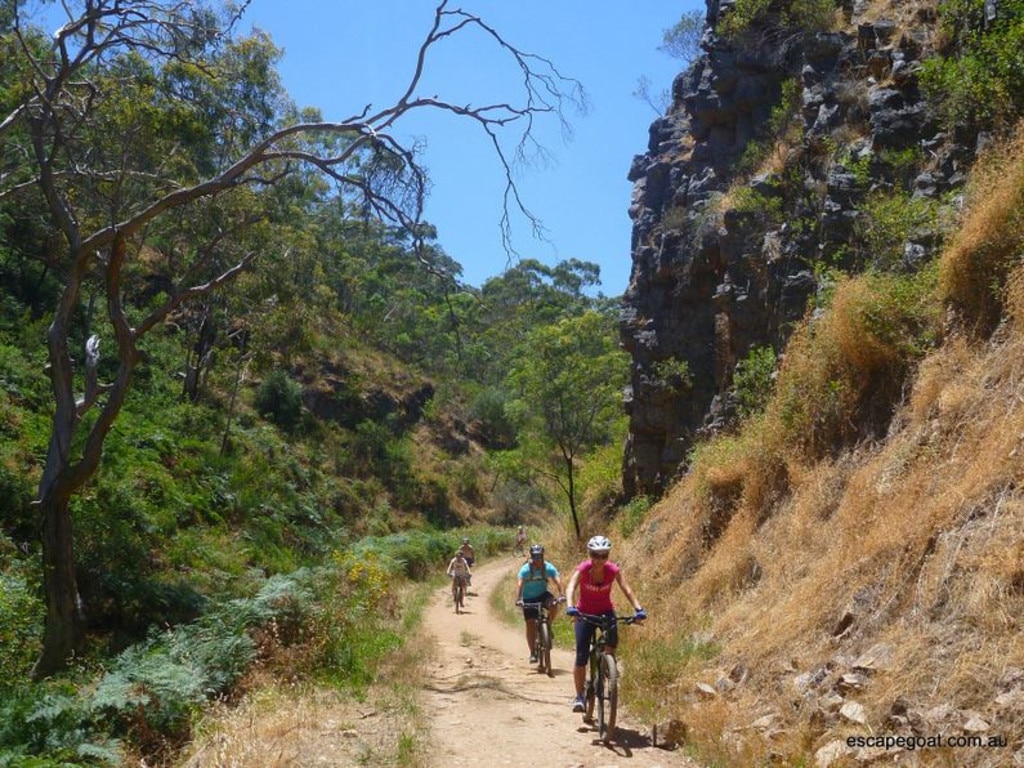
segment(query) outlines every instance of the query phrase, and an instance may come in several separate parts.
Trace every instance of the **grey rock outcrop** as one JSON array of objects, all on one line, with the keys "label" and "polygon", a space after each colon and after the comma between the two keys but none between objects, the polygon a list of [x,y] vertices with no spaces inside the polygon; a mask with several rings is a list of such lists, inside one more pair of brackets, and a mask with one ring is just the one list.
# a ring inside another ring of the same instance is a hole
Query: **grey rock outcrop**
[{"label": "grey rock outcrop", "polygon": [[[623,471],[625,495],[659,495],[682,469],[696,435],[729,427],[735,418],[729,394],[736,365],[756,347],[770,346],[781,353],[794,324],[804,316],[818,288],[821,266],[862,269],[874,258],[860,239],[863,202],[872,191],[904,185],[916,196],[939,197],[963,183],[963,170],[973,150],[941,132],[916,78],[928,35],[927,24],[900,35],[894,19],[857,23],[855,8],[848,8],[850,32],[812,32],[784,29],[776,19],[748,32],[742,45],[718,37],[719,4],[710,1],[702,55],[673,81],[673,107],[650,125],[647,149],[630,164],[633,269],[621,312],[621,340],[633,359],[625,401],[630,423]],[[902,247],[902,268],[914,269],[942,244],[935,232],[918,232]],[[909,154],[930,159],[925,170],[906,180],[894,158]],[[684,383],[665,375],[682,362],[690,373]],[[752,167],[750,157],[759,153],[762,161]]]}]

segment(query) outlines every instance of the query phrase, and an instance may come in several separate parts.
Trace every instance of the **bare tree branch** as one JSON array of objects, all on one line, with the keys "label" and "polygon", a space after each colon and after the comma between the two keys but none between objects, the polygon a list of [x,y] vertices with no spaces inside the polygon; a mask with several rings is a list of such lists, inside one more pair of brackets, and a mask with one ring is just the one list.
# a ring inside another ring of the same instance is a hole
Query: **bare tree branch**
[{"label": "bare tree branch", "polygon": [[[470,123],[484,134],[504,175],[503,212],[499,226],[506,253],[513,254],[511,216],[516,210],[528,220],[535,234],[543,237],[543,225],[522,200],[513,177],[517,164],[544,159],[545,151],[534,136],[537,119],[555,119],[566,137],[572,133],[564,113],[587,108],[582,84],[562,74],[549,59],[518,49],[479,16],[440,0],[407,84],[394,103],[379,109],[369,105],[345,120],[284,123],[282,113],[252,107],[246,131],[238,131],[238,114],[225,108],[222,123],[210,125],[210,158],[183,171],[169,156],[158,157],[121,126],[136,116],[128,110],[117,112],[119,91],[133,88],[133,66],[152,72],[154,81],[176,68],[201,74],[213,95],[231,91],[219,78],[218,55],[231,50],[231,31],[249,0],[224,19],[198,0],[63,0],[68,19],[48,40],[22,24],[23,3],[15,3],[14,36],[19,59],[11,66],[27,80],[21,101],[0,118],[0,140],[4,145],[0,179],[0,202],[37,195],[64,244],[42,258],[61,273],[63,285],[47,336],[54,406],[50,443],[38,493],[43,528],[44,586],[48,607],[43,651],[33,674],[40,677],[58,668],[81,640],[82,623],[77,598],[68,502],[98,469],[105,438],[121,410],[140,356],[139,341],[184,303],[223,288],[255,263],[256,249],[230,255],[229,232],[219,233],[203,246],[188,245],[190,265],[176,273],[166,299],[132,327],[125,304],[124,269],[154,231],[166,231],[173,216],[250,190],[271,187],[292,175],[312,171],[336,185],[338,194],[360,200],[371,216],[410,231],[416,258],[448,285],[453,279],[428,258],[421,219],[430,181],[417,156],[418,145],[400,138],[399,126],[408,115],[433,109]],[[474,31],[484,34],[519,70],[518,96],[469,105],[419,93],[432,50]],[[75,365],[67,345],[86,281],[103,280],[107,323],[112,330],[119,365],[111,382],[101,385],[96,377],[100,338],[92,337],[86,347],[84,395],[74,398]],[[156,108],[199,109],[171,86],[165,86]],[[91,408],[99,411],[85,435],[82,416]]]}]

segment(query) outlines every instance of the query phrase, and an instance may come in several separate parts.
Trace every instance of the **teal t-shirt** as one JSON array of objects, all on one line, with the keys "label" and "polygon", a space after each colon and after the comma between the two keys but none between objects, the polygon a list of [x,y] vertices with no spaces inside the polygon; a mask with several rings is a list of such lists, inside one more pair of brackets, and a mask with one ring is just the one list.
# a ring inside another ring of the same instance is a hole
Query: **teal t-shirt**
[{"label": "teal t-shirt", "polygon": [[552,564],[545,561],[542,568],[534,568],[531,562],[527,562],[521,567],[518,576],[523,582],[522,599],[526,602],[534,601],[548,590],[548,579],[558,579],[558,571]]}]

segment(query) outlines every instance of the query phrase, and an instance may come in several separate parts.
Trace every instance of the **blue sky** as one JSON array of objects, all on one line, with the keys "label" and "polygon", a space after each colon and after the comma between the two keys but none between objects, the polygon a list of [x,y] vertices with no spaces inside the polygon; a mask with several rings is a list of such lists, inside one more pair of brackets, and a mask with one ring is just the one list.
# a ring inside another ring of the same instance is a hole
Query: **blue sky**
[{"label": "blue sky", "polygon": [[[569,114],[575,136],[566,144],[555,121],[542,126],[540,137],[553,159],[547,166],[531,165],[515,176],[528,209],[544,222],[550,244],[535,239],[525,219],[513,219],[513,245],[520,256],[552,264],[571,257],[600,264],[603,294],[616,296],[626,290],[631,266],[629,205],[631,186],[625,178],[633,156],[646,150],[649,123],[657,116],[651,107],[631,95],[640,76],[647,76],[655,90],[669,88],[682,63],[657,50],[663,32],[687,11],[705,7],[691,0],[629,0],[451,0],[449,6],[478,14],[520,49],[550,58],[563,74],[580,79],[589,94],[590,108],[586,115]],[[391,105],[410,80],[419,46],[431,26],[436,3],[431,0],[252,0],[243,21],[243,31],[255,26],[267,32],[285,54],[279,67],[286,89],[300,106],[317,106],[328,120],[350,117],[367,104]],[[463,266],[463,281],[478,286],[510,265],[499,236],[503,182],[499,164],[477,130],[450,116],[435,115],[410,122],[394,133],[427,141],[424,161],[434,182],[425,217],[437,227],[440,247]],[[481,36],[469,35],[448,42],[428,64],[423,92],[461,104],[495,99],[515,91],[517,75],[490,53]]]}]

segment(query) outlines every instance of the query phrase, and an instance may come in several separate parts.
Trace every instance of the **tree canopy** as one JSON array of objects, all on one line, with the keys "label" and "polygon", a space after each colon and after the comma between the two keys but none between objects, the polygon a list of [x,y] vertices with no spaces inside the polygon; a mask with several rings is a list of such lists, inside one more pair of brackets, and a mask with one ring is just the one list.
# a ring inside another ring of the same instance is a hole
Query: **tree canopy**
[{"label": "tree canopy", "polygon": [[588,312],[535,328],[525,341],[523,353],[516,359],[511,378],[518,395],[517,412],[539,443],[555,453],[560,469],[555,475],[566,496],[577,536],[581,535],[576,493],[576,461],[582,452],[607,440],[613,421],[621,416],[622,393],[627,374],[627,357],[615,344],[610,317],[595,311]]},{"label": "tree canopy", "polygon": [[[49,302],[48,360],[53,402],[52,432],[36,499],[43,523],[43,576],[47,613],[44,647],[35,669],[38,677],[59,669],[83,641],[84,620],[77,585],[69,502],[97,472],[105,440],[122,409],[144,352],[142,340],[187,305],[235,282],[260,261],[300,276],[292,259],[299,252],[301,233],[287,227],[295,203],[280,191],[306,185],[308,199],[332,200],[366,221],[401,228],[413,238],[409,253],[437,272],[442,265],[423,248],[425,230],[420,218],[428,180],[415,152],[395,131],[406,114],[435,109],[473,124],[487,136],[506,175],[505,205],[521,206],[509,159],[530,137],[537,118],[564,119],[564,109],[583,103],[582,89],[546,59],[517,49],[481,18],[440,1],[405,88],[389,106],[362,108],[342,120],[324,121],[316,112],[296,110],[282,89],[274,67],[279,53],[266,36],[238,37],[234,28],[245,5],[153,0],[84,0],[66,3],[67,22],[50,37],[29,24],[36,3],[5,4],[0,26],[0,50],[4,50],[0,89],[0,200],[18,232],[31,233],[19,255],[60,276]],[[521,92],[500,96],[486,105],[458,104],[418,91],[433,45],[471,30],[481,32],[522,69]],[[100,352],[110,339],[117,361],[108,365]]]}]

